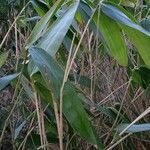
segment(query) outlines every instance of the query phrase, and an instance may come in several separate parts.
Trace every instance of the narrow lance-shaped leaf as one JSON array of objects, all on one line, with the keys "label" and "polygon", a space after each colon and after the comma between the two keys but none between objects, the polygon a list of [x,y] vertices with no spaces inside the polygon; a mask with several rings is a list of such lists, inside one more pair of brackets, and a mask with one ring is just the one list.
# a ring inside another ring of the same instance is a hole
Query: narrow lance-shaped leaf
[{"label": "narrow lance-shaped leaf", "polygon": [[10,82],[16,78],[19,74],[13,74],[11,75],[5,76],[1,78],[0,79],[0,91],[6,87],[6,86],[10,84]]},{"label": "narrow lance-shaped leaf", "polygon": [[105,14],[117,22],[123,24],[139,31],[142,32],[147,35],[150,36],[150,33],[139,25],[131,20],[125,13],[127,11],[123,10],[125,11],[123,12],[116,7],[120,7],[119,6],[114,4],[108,3],[109,4],[105,3],[102,3],[101,9],[103,12]]},{"label": "narrow lance-shaped leaf", "polygon": [[[99,29],[103,36],[103,38],[106,43],[108,47],[109,52],[111,53],[114,58],[118,61],[120,65],[126,66],[128,62],[127,50],[126,47],[122,34],[121,30],[117,23],[113,20],[101,12],[100,13],[99,15],[96,14],[93,19],[94,19],[95,24],[96,24],[98,29]],[[99,17],[99,18],[97,17],[98,15]]]},{"label": "narrow lance-shaped leaf", "polygon": [[63,3],[65,1],[63,0],[58,0],[53,6],[41,19],[35,26],[30,35],[27,42],[27,48],[31,46],[34,42],[36,42],[38,38],[42,35],[43,32],[47,27],[49,21],[57,11]]},{"label": "narrow lance-shaped leaf", "polygon": [[64,13],[62,17],[58,18],[54,23],[47,31],[43,36],[40,41],[38,45],[38,47],[39,47],[47,51],[50,55],[54,56],[55,55],[63,40],[73,20],[77,9],[78,7],[79,1],[75,1],[77,2],[73,2],[69,7],[68,10]]},{"label": "narrow lance-shaped leaf", "polygon": [[[131,41],[137,49],[142,58],[147,66],[150,68],[150,54],[149,50],[150,36],[150,32],[149,32],[145,29],[141,27],[141,26],[134,22],[129,18],[129,14],[124,10],[122,9],[124,8],[117,6],[119,5],[111,4],[112,5],[105,3],[105,4],[103,3],[101,7],[102,10],[104,14],[105,14],[117,22],[120,23],[120,27],[125,31]],[[117,42],[116,44],[118,44]]]},{"label": "narrow lance-shaped leaf", "polygon": [[137,31],[139,30],[134,30],[128,27],[124,26],[122,26],[122,30],[123,28],[124,30],[127,34],[129,38],[134,45],[137,49],[141,57],[144,61],[148,68],[150,68],[150,48],[149,50],[150,44],[150,36],[144,34],[144,33]]},{"label": "narrow lance-shaped leaf", "polygon": [[[134,133],[146,131],[150,131],[150,123],[144,123],[146,124],[141,124],[133,125],[126,130],[125,133]],[[119,124],[121,125],[117,126],[115,130],[118,130],[116,131],[121,132],[131,124]]]},{"label": "narrow lance-shaped leaf", "polygon": [[[75,90],[75,87],[70,83],[72,82],[67,82],[65,85],[63,93],[63,112],[66,118],[70,124],[77,134],[84,138],[89,142],[93,144],[97,144],[98,143],[95,135],[93,132],[92,128],[89,121],[86,113],[81,102],[81,100],[79,96],[77,94]],[[64,71],[63,73],[63,71],[57,63],[47,52],[42,49],[34,47],[29,49],[31,56],[35,63],[38,67],[41,73],[47,84],[48,84],[48,81],[50,81],[52,91],[56,97],[58,103],[60,90],[62,84]]]},{"label": "narrow lance-shaped leaf", "polygon": [[[68,9],[64,15],[62,17],[58,18],[56,22],[52,25],[41,39],[41,40],[38,45],[38,46],[47,51],[53,56],[55,55],[64,39],[67,32],[74,18],[76,11],[78,7],[79,1],[77,1],[70,5]],[[29,39],[30,43],[29,41],[30,45],[29,43],[27,46],[28,49],[32,44],[34,42],[38,39],[42,32],[43,29],[45,29],[40,26],[44,25],[45,27],[48,20],[48,15],[50,15],[51,11],[48,14],[47,12],[47,16],[43,17],[37,26],[33,30],[35,29],[35,31],[33,31]],[[37,68],[33,63],[32,69],[34,70],[32,70],[30,75],[32,76],[36,71],[37,73]],[[58,6],[60,6],[62,4],[62,0],[60,4],[60,1]],[[44,22],[46,23],[43,23]]]},{"label": "narrow lance-shaped leaf", "polygon": [[40,16],[44,16],[47,11],[48,11],[48,7],[47,3],[46,3],[43,1],[35,0],[31,0],[31,2],[34,8],[38,14]]},{"label": "narrow lance-shaped leaf", "polygon": [[[104,13],[100,12],[97,11],[94,16],[92,21],[89,26],[89,27],[95,34],[95,35],[99,37],[103,43],[105,47],[113,57],[117,60],[118,60],[119,64],[126,66],[128,62],[128,60],[126,48],[124,40],[122,36],[122,34],[120,28],[117,23],[110,18],[105,15]],[[85,21],[90,17],[92,13],[92,9],[85,3],[81,2],[80,5],[79,9],[81,14]],[[116,43],[117,41],[117,45]],[[101,14],[98,14],[99,13]]]}]

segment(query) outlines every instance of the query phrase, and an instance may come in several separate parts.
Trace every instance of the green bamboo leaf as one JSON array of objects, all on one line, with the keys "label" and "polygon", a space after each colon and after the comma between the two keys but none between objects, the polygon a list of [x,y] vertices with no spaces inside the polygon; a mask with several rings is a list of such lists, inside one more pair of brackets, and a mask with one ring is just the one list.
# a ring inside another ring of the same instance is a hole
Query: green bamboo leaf
[{"label": "green bamboo leaf", "polygon": [[[135,133],[139,132],[150,131],[150,123],[147,123],[143,124],[133,125],[126,130],[125,133]],[[116,131],[121,132],[131,124],[119,124],[121,125],[117,126],[115,130],[118,130]]]},{"label": "green bamboo leaf", "polygon": [[74,2],[69,6],[67,11],[63,14],[63,16],[57,19],[47,31],[46,34],[44,34],[39,43],[38,46],[39,47],[47,51],[50,55],[54,56],[55,55],[63,40],[70,26],[71,25],[75,15],[76,11],[78,7],[79,1],[75,1],[77,2]]},{"label": "green bamboo leaf", "polygon": [[[119,25],[110,18],[105,15],[101,11],[99,15],[98,13],[99,12],[95,13],[95,14],[91,23],[89,26],[93,32],[97,35],[97,31],[99,37],[102,41],[105,47],[113,57],[117,60],[118,60],[119,64],[126,66],[128,62],[127,52],[124,40],[122,36],[122,34]],[[85,3],[81,2],[80,5],[79,9],[81,14],[85,21],[89,19],[92,13],[92,9]],[[99,19],[98,17],[99,16]]]},{"label": "green bamboo leaf", "polygon": [[[99,29],[103,36],[104,40],[106,43],[108,47],[109,52],[111,53],[113,57],[117,60],[120,65],[127,66],[128,60],[127,51],[125,43],[123,38],[122,33],[119,26],[115,21],[108,17],[104,14],[101,11],[100,15],[95,15],[93,19],[94,19],[95,24],[99,26],[96,27]],[[100,16],[99,18],[96,16]],[[100,21],[97,20],[99,19]],[[98,22],[99,24],[96,23]]]},{"label": "green bamboo leaf", "polygon": [[1,54],[0,57],[0,68],[3,66],[8,56],[8,52],[5,52]]},{"label": "green bamboo leaf", "polygon": [[110,3],[103,3],[101,7],[103,13],[110,17],[112,19],[119,23],[121,27],[126,33],[131,41],[137,49],[142,58],[147,66],[150,68],[150,55],[149,50],[150,36],[150,32],[149,32],[145,29],[132,20],[133,19],[128,17],[131,16],[122,8],[117,5],[112,4],[111,6]]},{"label": "green bamboo leaf", "polygon": [[[89,142],[93,144],[98,144],[96,135],[95,135],[88,119],[88,117],[84,109],[80,98],[77,94],[75,90],[75,87],[70,83],[72,82],[67,82],[65,85],[63,93],[63,112],[66,118],[70,124],[77,134],[84,138]],[[41,73],[47,84],[50,82],[52,91],[57,99],[57,101],[58,103],[60,90],[62,84],[64,71],[63,73],[63,71],[57,63],[47,52],[40,48],[39,48],[34,47],[29,49],[31,56],[35,63],[38,67]]]},{"label": "green bamboo leaf", "polygon": [[1,78],[0,79],[0,91],[6,87],[6,86],[10,84],[10,82],[16,78],[19,74],[13,74],[11,75],[5,76]]},{"label": "green bamboo leaf", "polygon": [[48,5],[43,1],[35,0],[31,0],[31,2],[34,8],[38,14],[40,16],[44,16],[45,14],[48,10]]},{"label": "green bamboo leaf", "polygon": [[112,3],[102,3],[101,5],[101,9],[103,13],[110,17],[112,19],[119,23],[123,24],[139,31],[144,33],[145,34],[150,35],[150,33],[146,31],[146,30],[139,25],[137,23],[134,17],[130,14],[124,9],[120,6],[116,5]]},{"label": "green bamboo leaf", "polygon": [[138,51],[141,57],[149,69],[150,67],[150,55],[149,51],[150,41],[150,36],[144,34],[144,33],[137,31],[139,30],[134,30],[130,28],[123,25],[122,28],[127,34],[129,38],[134,45]]},{"label": "green bamboo leaf", "polygon": [[63,0],[58,0],[53,6],[41,19],[36,25],[32,31],[28,39],[27,44],[27,48],[31,46],[33,43],[37,41],[42,34],[43,32],[47,27],[49,21],[57,11],[63,3],[65,1]]}]

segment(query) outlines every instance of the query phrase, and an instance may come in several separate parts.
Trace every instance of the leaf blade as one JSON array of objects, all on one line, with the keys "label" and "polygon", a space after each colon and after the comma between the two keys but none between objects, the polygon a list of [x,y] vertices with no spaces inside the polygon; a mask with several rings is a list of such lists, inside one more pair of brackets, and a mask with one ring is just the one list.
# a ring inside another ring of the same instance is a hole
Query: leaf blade
[{"label": "leaf blade", "polygon": [[[99,18],[95,16],[94,18],[93,18],[96,25],[98,25],[97,29],[98,28],[99,29],[103,36],[103,38],[108,47],[108,50],[112,55],[118,62],[119,64],[123,66],[127,66],[128,62],[127,50],[126,47],[122,34],[120,30],[120,28],[116,22],[101,12],[99,17]],[[99,21],[96,20],[100,19],[99,20]],[[100,24],[97,24],[98,23]]]},{"label": "leaf blade", "polygon": [[57,19],[48,30],[43,36],[37,46],[38,47],[39,47],[47,51],[50,55],[54,56],[55,55],[63,40],[72,22],[75,15],[76,11],[78,7],[79,2],[77,1],[73,3],[72,2],[72,6],[71,4],[68,9],[64,14],[63,16]]},{"label": "leaf blade", "polygon": [[13,74],[11,75],[5,76],[1,78],[0,79],[0,91],[6,87],[6,86],[10,84],[10,82],[16,78],[19,74]]},{"label": "leaf blade", "polygon": [[50,19],[56,12],[62,4],[63,4],[64,0],[58,0],[53,6],[41,19],[35,26],[32,31],[29,37],[27,42],[27,46],[26,46],[27,48],[31,46],[41,35],[43,31],[47,26],[47,24]]},{"label": "leaf blade", "polygon": [[[77,95],[74,88],[71,84],[70,82],[66,84],[64,89],[63,104],[63,112],[65,116],[70,123],[70,124],[73,128],[77,134],[78,134],[89,142],[93,144],[97,144],[97,142],[94,132],[93,134],[93,130],[90,124],[86,113],[83,107],[79,97]],[[45,51],[40,48],[33,47],[35,48],[30,48],[29,51],[31,55],[32,58],[38,67],[43,77],[46,81],[47,84],[49,80],[51,83],[51,87],[58,101],[59,99],[59,94],[61,86],[63,79],[63,71],[53,58]],[[44,65],[47,69],[46,74],[45,73],[45,68],[43,67]],[[83,127],[84,125],[84,129],[83,131]],[[71,93],[71,95],[68,94]],[[76,122],[77,120],[78,122],[78,123]]]},{"label": "leaf blade", "polygon": [[149,50],[150,36],[150,32],[149,32],[145,29],[141,27],[141,26],[134,22],[129,18],[129,14],[122,8],[117,5],[112,4],[112,5],[105,3],[105,4],[103,3],[101,8],[102,8],[103,13],[107,14],[106,15],[114,20],[119,23],[121,28],[125,31],[129,38],[136,48],[147,66],[150,68],[150,55]]},{"label": "leaf blade", "polygon": [[[150,123],[144,123],[146,124],[141,124],[133,125],[126,130],[125,133],[135,133],[139,132],[150,131]],[[115,130],[117,130],[119,132],[123,131],[123,130],[129,126],[131,124],[119,124],[121,125],[117,126]]]}]

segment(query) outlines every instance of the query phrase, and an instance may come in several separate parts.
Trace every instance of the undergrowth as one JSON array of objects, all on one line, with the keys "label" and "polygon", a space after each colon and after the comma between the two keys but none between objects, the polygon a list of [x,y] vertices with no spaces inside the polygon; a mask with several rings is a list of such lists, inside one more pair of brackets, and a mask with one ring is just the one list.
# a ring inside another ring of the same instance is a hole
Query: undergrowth
[{"label": "undergrowth", "polygon": [[149,1],[139,0],[126,1],[112,0],[105,1],[89,0],[58,0],[56,1],[44,0],[19,1],[0,1],[0,20],[0,32],[1,36],[0,51],[0,111],[0,149],[21,150],[26,149],[79,150],[110,149],[127,150],[148,150],[150,145],[150,137],[149,133],[150,127],[150,119],[149,115],[150,111],[149,91],[150,85],[150,55],[149,50],[150,38]]}]

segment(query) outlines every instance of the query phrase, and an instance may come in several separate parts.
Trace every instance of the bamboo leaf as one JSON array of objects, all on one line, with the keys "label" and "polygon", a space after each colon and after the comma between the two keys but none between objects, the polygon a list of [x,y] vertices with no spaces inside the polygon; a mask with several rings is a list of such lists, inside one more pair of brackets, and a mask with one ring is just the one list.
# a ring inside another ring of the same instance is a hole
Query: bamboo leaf
[{"label": "bamboo leaf", "polygon": [[65,1],[63,0],[58,0],[53,6],[41,19],[36,25],[32,31],[28,39],[27,44],[27,48],[31,46],[33,43],[37,41],[42,34],[43,32],[47,27],[49,21],[60,7],[63,3]]},{"label": "bamboo leaf", "polygon": [[38,46],[39,47],[47,51],[50,55],[54,56],[55,55],[63,40],[73,20],[77,9],[78,7],[79,1],[75,1],[77,2],[72,3],[62,17],[58,18],[51,27],[47,30],[46,34],[44,34],[39,43]]},{"label": "bamboo leaf", "polygon": [[0,91],[6,87],[6,86],[10,84],[10,82],[16,78],[19,74],[13,74],[11,75],[5,76],[1,78],[0,79]]},{"label": "bamboo leaf", "polygon": [[[100,12],[96,12],[90,25],[89,26],[95,34],[96,35],[98,35],[101,40],[103,43],[103,44],[108,51],[118,62],[120,64],[124,66],[126,66],[128,62],[128,59],[126,47],[124,40],[122,36],[122,33],[120,28],[118,24],[113,20],[105,15],[104,13]],[[80,5],[80,12],[85,21],[89,19],[92,13],[92,9],[85,3],[82,2]]]},{"label": "bamboo leaf", "polygon": [[[89,121],[86,113],[81,102],[80,98],[77,94],[75,90],[75,87],[69,82],[67,82],[64,89],[63,96],[63,112],[66,118],[70,124],[77,134],[84,138],[89,142],[93,144],[98,144],[97,139],[94,133]],[[64,71],[63,73],[63,71],[57,63],[47,52],[40,48],[39,48],[34,47],[29,49],[31,56],[35,63],[38,67],[41,73],[47,84],[50,82],[52,90],[52,91],[57,99],[57,101],[58,103],[60,90],[62,84]]]},{"label": "bamboo leaf", "polygon": [[31,0],[31,2],[34,8],[38,14],[40,16],[44,16],[47,11],[48,11],[48,7],[47,4],[43,1],[35,0]]},{"label": "bamboo leaf", "polygon": [[[143,124],[133,125],[126,130],[125,133],[135,133],[139,132],[150,131],[150,123],[147,123]],[[115,130],[117,130],[119,132],[123,131],[123,130],[129,126],[131,124],[119,124],[121,125],[117,126]]]},{"label": "bamboo leaf", "polygon": [[130,18],[129,19],[129,14],[124,10],[117,5],[112,4],[111,6],[109,3],[103,3],[101,7],[103,13],[110,17],[112,19],[119,23],[121,27],[126,33],[131,41],[137,49],[142,58],[147,66],[150,68],[150,55],[149,50],[150,36],[150,32],[143,28],[135,22]]},{"label": "bamboo leaf", "polygon": [[150,33],[146,30],[136,23],[130,18],[129,18],[128,14],[124,9],[124,12],[122,7],[120,8],[119,6],[112,3],[102,3],[101,8],[101,9],[103,12],[105,14],[111,18],[112,19],[119,23],[123,24],[139,31],[142,32],[147,35],[150,35]]},{"label": "bamboo leaf", "polygon": [[[95,15],[93,19],[94,19],[94,21],[97,26],[97,27],[100,31],[101,32],[105,42],[104,44],[108,44],[107,45],[109,51],[112,55],[118,62],[120,65],[127,66],[128,62],[128,59],[126,46],[120,28],[116,22],[101,12],[100,15],[100,16],[99,15]],[[97,16],[99,16],[99,18],[98,17]],[[99,21],[97,20],[99,19]]]}]

